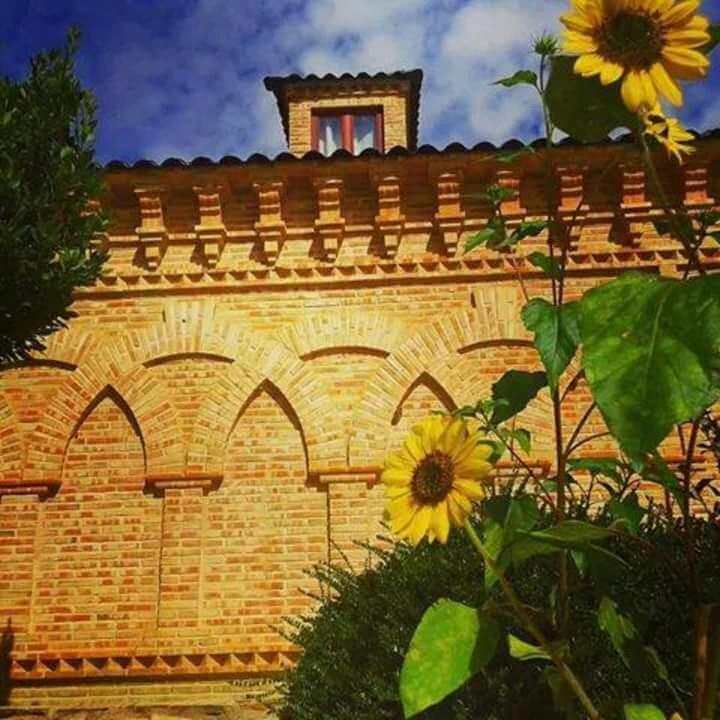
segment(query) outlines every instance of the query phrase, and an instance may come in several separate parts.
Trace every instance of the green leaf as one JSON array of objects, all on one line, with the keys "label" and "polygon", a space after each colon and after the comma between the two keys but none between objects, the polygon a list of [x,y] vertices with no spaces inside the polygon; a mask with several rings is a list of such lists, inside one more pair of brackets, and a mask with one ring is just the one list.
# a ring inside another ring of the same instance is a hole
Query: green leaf
[{"label": "green leaf", "polygon": [[542,270],[548,277],[557,279],[561,277],[562,273],[562,269],[560,264],[557,260],[546,255],[540,252],[534,252],[527,256],[528,262],[535,267]]},{"label": "green leaf", "polygon": [[549,107],[551,119],[555,126],[577,140],[587,143],[599,142],[604,139],[615,129],[623,127],[633,130],[637,122],[636,117],[626,109],[620,95],[620,83],[603,86],[598,78],[584,78],[574,73],[575,57],[559,56],[552,59],[552,70],[545,95]]},{"label": "green leaf", "polygon": [[437,602],[426,611],[413,636],[400,673],[400,693],[405,718],[410,718],[441,701],[464,684],[490,661],[495,653],[500,634],[499,626],[492,618],[474,608],[446,599]]},{"label": "green leaf", "polygon": [[466,240],[465,247],[465,253],[471,252],[473,250],[484,245],[495,235],[495,228],[486,227],[481,231],[470,237]]},{"label": "green leaf", "polygon": [[505,373],[492,387],[492,395],[494,403],[494,410],[490,421],[495,425],[504,422],[516,415],[526,408],[530,401],[535,398],[538,392],[547,385],[547,378],[545,372],[530,372],[511,370]]},{"label": "green leaf", "polygon": [[666,716],[661,709],[654,705],[644,704],[626,704],[624,707],[625,720],[666,720]]},{"label": "green leaf", "polygon": [[701,48],[700,47],[700,51],[706,54],[710,54],[720,43],[720,24],[711,24],[708,30],[711,37],[710,42]]},{"label": "green leaf", "polygon": [[[485,502],[485,512],[488,518],[484,525],[484,531],[483,536],[485,549],[496,562],[501,570],[505,570],[513,560],[514,544],[519,533],[529,531],[536,527],[541,517],[536,500],[530,495],[520,495],[512,498],[508,503],[507,498],[493,498]],[[490,590],[498,580],[496,573],[486,565],[484,581],[486,590]]]},{"label": "green leaf", "polygon": [[654,220],[653,225],[658,235],[663,236],[663,235],[680,236],[679,239],[683,240],[687,243],[693,245],[696,241],[696,236],[692,218],[687,213],[681,212],[676,217],[675,222],[665,219]]},{"label": "green leaf", "polygon": [[640,506],[637,493],[633,493],[622,499],[617,497],[613,497],[608,504],[608,511],[613,519],[622,521],[628,528],[633,533],[638,531],[643,518],[648,512]]},{"label": "green leaf", "polygon": [[552,661],[551,656],[544,650],[540,647],[527,643],[523,641],[511,634],[508,634],[508,647],[510,656],[518,660],[524,661],[539,660]]},{"label": "green leaf", "polygon": [[546,529],[532,532],[532,538],[564,547],[581,547],[586,544],[604,540],[614,534],[611,530],[586,522],[574,520],[564,520]]},{"label": "green leaf", "polygon": [[484,229],[472,236],[466,241],[465,248],[466,253],[480,246],[485,245],[492,249],[496,249],[503,246],[507,237],[504,223],[501,218],[492,218]]},{"label": "green leaf", "polygon": [[532,444],[532,437],[530,432],[525,429],[519,428],[510,431],[512,437],[526,454],[530,455]]},{"label": "green leaf", "polygon": [[568,469],[572,471],[587,471],[593,476],[602,476],[614,480],[619,484],[623,481],[619,469],[619,461],[615,458],[576,458],[568,461]]},{"label": "green leaf", "polygon": [[678,479],[658,452],[654,451],[651,458],[641,463],[640,469],[640,473],[645,480],[658,484],[670,493],[681,507],[685,496],[685,493]]},{"label": "green leaf", "polygon": [[538,78],[535,72],[528,70],[519,70],[511,76],[499,80],[494,82],[493,85],[502,85],[505,87],[512,87],[521,84],[525,84],[533,86],[537,86]]},{"label": "green leaf", "polygon": [[572,359],[579,344],[578,316],[579,312],[579,304],[575,301],[558,307],[543,299],[536,298],[527,303],[522,311],[522,319],[526,328],[535,334],[534,343],[546,370],[549,384],[552,391],[556,389],[560,377]]},{"label": "green leaf", "polygon": [[694,418],[720,397],[720,276],[709,276],[682,281],[638,273],[629,273],[587,293],[581,302],[580,325],[583,347],[583,366],[594,398],[610,430],[631,457],[654,450],[676,424]]},{"label": "green leaf", "polygon": [[519,227],[515,229],[505,243],[506,246],[513,246],[522,240],[527,237],[535,237],[548,227],[549,222],[545,220],[533,220],[531,221],[523,221]]},{"label": "green leaf", "polygon": [[616,603],[608,597],[602,597],[598,611],[598,626],[607,633],[613,646],[627,668],[631,670],[639,677],[645,675],[649,668],[649,657],[633,622],[626,616],[618,612]]}]

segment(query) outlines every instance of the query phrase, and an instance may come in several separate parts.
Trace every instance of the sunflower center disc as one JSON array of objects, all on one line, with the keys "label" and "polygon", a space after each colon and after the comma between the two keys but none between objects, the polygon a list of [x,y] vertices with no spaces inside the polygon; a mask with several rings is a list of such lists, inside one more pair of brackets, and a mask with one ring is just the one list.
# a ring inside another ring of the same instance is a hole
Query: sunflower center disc
[{"label": "sunflower center disc", "polygon": [[412,477],[412,491],[416,498],[423,503],[438,503],[446,497],[452,487],[453,477],[453,466],[451,458],[442,452],[435,451],[422,459],[417,465]]},{"label": "sunflower center disc", "polygon": [[599,36],[600,54],[606,59],[620,64],[629,69],[647,69],[660,59],[663,47],[663,41],[659,26],[651,17],[642,14],[622,12],[608,19],[601,28]]}]

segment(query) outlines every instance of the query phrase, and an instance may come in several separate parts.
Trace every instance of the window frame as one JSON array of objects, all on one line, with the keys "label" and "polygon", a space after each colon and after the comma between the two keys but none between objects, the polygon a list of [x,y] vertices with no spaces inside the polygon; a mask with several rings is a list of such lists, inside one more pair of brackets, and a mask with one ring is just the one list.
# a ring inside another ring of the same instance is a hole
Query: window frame
[{"label": "window frame", "polygon": [[380,152],[384,152],[384,132],[383,107],[371,106],[373,107],[355,107],[349,108],[345,107],[319,108],[312,110],[311,119],[311,149],[319,153],[320,117],[336,117],[340,119],[341,135],[341,149],[354,154],[354,117],[359,115],[368,116],[374,116],[375,126],[374,130],[375,140],[374,149]]}]

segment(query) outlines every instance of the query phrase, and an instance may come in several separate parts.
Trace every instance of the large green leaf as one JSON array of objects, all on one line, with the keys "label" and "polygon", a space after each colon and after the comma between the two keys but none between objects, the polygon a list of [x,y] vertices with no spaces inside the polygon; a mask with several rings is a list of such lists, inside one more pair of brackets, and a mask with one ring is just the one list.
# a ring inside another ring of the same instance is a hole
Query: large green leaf
[{"label": "large green leaf", "polygon": [[492,387],[492,396],[494,404],[494,408],[491,420],[494,425],[504,422],[522,411],[541,389],[547,385],[547,378],[545,372],[530,372],[511,370],[505,373]]},{"label": "large green leaf", "polygon": [[495,653],[500,635],[499,627],[491,617],[474,608],[443,598],[427,610],[415,632],[404,660],[400,676],[400,693],[405,718],[410,718],[437,703],[459,688],[490,661]]},{"label": "large green leaf", "polygon": [[586,143],[598,142],[606,138],[613,130],[623,127],[632,129],[637,121],[634,115],[627,110],[620,96],[620,84],[616,83],[604,87],[597,78],[584,78],[574,73],[575,58],[564,56],[553,57],[552,70],[545,95],[553,124],[573,138]]},{"label": "large green leaf", "polygon": [[[536,499],[528,495],[518,495],[507,502],[506,498],[492,498],[485,503],[485,510],[487,518],[484,524],[483,536],[485,549],[496,562],[500,569],[504,571],[509,565],[512,560],[512,551],[518,533],[527,532],[536,527],[541,518]],[[486,564],[484,579],[485,589],[489,590],[496,584],[498,579],[497,574]]]},{"label": "large green leaf", "polygon": [[642,704],[626,704],[624,707],[625,720],[666,720],[666,716],[661,709],[654,705]]},{"label": "large green leaf", "polygon": [[522,311],[522,319],[526,328],[535,334],[534,342],[547,373],[548,380],[551,390],[555,390],[560,377],[572,359],[579,344],[578,315],[579,305],[576,301],[558,307],[543,299],[536,298],[525,305]]},{"label": "large green leaf", "polygon": [[611,431],[629,455],[634,456],[653,451],[667,435],[674,424],[692,419],[720,397],[720,276],[709,276],[683,281],[673,280],[642,273],[630,273],[588,292],[582,300],[580,311],[580,329],[583,347],[583,365],[593,396]]}]

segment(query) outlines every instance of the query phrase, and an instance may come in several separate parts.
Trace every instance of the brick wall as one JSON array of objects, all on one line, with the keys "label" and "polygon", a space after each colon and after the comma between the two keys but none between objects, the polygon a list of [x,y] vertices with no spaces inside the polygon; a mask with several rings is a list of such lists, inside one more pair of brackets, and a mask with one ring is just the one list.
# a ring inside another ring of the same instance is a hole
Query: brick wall
[{"label": "brick wall", "polygon": [[[312,588],[303,570],[315,562],[345,556],[359,568],[366,557],[353,542],[377,535],[382,515],[382,488],[376,483],[383,458],[420,416],[487,398],[492,383],[508,368],[537,369],[536,356],[518,315],[524,300],[515,276],[519,272],[530,295],[548,295],[548,285],[523,256],[542,245],[543,237],[522,247],[516,261],[484,251],[462,256],[463,238],[485,225],[489,209],[465,195],[496,179],[518,190],[506,209],[514,223],[542,212],[545,201],[535,158],[523,159],[511,176],[478,153],[434,156],[110,172],[102,201],[114,215],[105,243],[112,255],[107,274],[96,287],[77,293],[75,318],[34,361],[0,371],[0,529],[6,561],[0,576],[0,619],[15,630],[13,703],[18,707],[61,708],[146,704],[234,703],[240,695],[234,680],[261,682],[292,662],[297,652],[282,638],[282,617],[309,611],[313,603],[300,590]],[[632,166],[623,146],[559,150],[558,201],[570,207],[577,183],[588,186],[570,261],[569,300],[629,267],[679,276],[685,262],[670,239],[658,237],[651,222],[661,211],[637,170],[620,172],[595,189],[591,179],[612,158]],[[717,207],[720,143],[706,139],[697,165],[670,171],[674,194],[694,208]],[[549,402],[541,396],[524,413],[520,423],[535,433],[534,459],[551,464]],[[580,383],[567,410],[566,423],[576,421],[590,404],[587,388]],[[216,204],[212,234],[200,224],[197,187]],[[140,201],[150,193],[161,206],[161,218],[146,226]],[[611,452],[613,444],[604,438],[584,447],[589,454]],[[707,263],[720,264],[716,247],[703,248]],[[596,414],[585,430],[589,434],[603,428]],[[666,451],[676,455],[677,443],[669,440]]]}]

